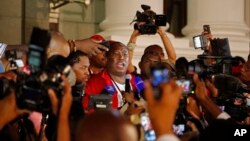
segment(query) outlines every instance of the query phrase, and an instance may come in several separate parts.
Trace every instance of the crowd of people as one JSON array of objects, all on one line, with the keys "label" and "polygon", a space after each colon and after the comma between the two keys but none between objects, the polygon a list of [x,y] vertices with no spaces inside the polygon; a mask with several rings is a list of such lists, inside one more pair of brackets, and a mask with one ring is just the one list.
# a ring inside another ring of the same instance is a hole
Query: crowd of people
[{"label": "crowd of people", "polygon": [[[50,73],[56,72],[60,74],[60,85],[55,88],[50,85],[45,88],[50,105],[50,111],[35,110],[31,107],[21,108],[17,96],[20,91],[11,85],[19,82],[19,72],[26,72],[30,69],[28,45],[25,49],[13,50],[21,52],[21,56],[24,66],[9,70],[7,66],[5,71],[0,74],[1,83],[0,106],[0,140],[6,141],[15,140],[71,141],[135,141],[150,140],[164,141],[195,140],[199,141],[224,140],[249,140],[250,128],[250,77],[250,59],[245,60],[238,56],[229,58],[232,71],[236,73],[226,74],[215,69],[220,69],[214,66],[219,62],[215,58],[211,57],[189,61],[184,57],[177,58],[174,47],[163,29],[158,27],[157,32],[163,43],[163,47],[156,44],[150,45],[143,52],[139,63],[140,73],[132,62],[133,58],[133,52],[136,47],[136,41],[141,35],[137,28],[133,31],[127,45],[117,41],[107,40],[100,35],[94,35],[90,38],[78,40],[66,40],[60,32],[49,31],[51,38],[46,53],[46,65]],[[162,69],[167,70],[168,80],[161,82],[156,87],[152,85],[152,66],[161,65]],[[177,80],[187,80],[189,86],[177,84]],[[142,124],[141,115],[149,115],[149,119]],[[71,70],[68,74],[64,76],[64,69],[69,65]],[[5,66],[10,62],[3,56],[2,61]],[[210,33],[202,33],[212,40]],[[61,85],[61,91],[58,90]]]}]

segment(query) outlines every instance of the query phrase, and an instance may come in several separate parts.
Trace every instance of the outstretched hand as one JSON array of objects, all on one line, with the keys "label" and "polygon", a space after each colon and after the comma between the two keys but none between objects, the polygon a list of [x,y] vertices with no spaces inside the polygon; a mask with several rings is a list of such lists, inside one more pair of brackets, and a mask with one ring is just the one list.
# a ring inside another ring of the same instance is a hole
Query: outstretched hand
[{"label": "outstretched hand", "polygon": [[204,82],[200,80],[197,74],[194,74],[193,79],[194,82],[196,86],[195,93],[197,99],[200,100],[205,100],[209,98],[207,94],[207,92],[206,87]]},{"label": "outstretched hand", "polygon": [[75,41],[75,45],[77,49],[78,50],[79,50],[89,55],[90,56],[95,55],[93,56],[97,55],[97,54],[102,52],[101,50],[109,51],[108,50],[108,48],[102,45],[97,43],[90,39],[83,39],[81,40],[77,40]]},{"label": "outstretched hand", "polygon": [[176,112],[179,106],[179,103],[182,92],[182,88],[178,86],[175,82],[171,80],[171,81],[167,83],[162,85],[161,88],[162,88],[161,99],[158,100],[154,99],[153,89],[150,83],[151,82],[145,81],[145,95],[148,105],[148,110],[152,125],[158,137],[159,136],[165,134],[171,134],[173,133],[172,128],[173,122],[174,124],[175,116]]}]

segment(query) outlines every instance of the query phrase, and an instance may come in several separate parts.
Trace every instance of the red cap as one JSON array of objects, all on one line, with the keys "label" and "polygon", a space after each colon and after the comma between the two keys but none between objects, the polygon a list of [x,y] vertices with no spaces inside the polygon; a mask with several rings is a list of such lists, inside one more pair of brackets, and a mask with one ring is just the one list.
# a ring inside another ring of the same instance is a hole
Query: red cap
[{"label": "red cap", "polygon": [[103,36],[102,36],[98,34],[96,34],[90,37],[90,39],[91,39],[95,42],[100,43],[106,40],[105,39]]}]

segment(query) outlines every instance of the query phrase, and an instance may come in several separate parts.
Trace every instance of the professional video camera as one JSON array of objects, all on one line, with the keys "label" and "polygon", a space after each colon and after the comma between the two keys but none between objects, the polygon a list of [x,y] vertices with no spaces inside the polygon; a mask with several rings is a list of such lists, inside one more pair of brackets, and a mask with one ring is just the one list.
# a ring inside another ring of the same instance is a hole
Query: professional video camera
[{"label": "professional video camera", "polygon": [[[51,38],[50,33],[46,30],[34,27],[32,33],[32,35],[30,40],[28,56],[29,72],[30,73],[17,71],[17,79],[13,87],[14,91],[15,89],[17,106],[22,109],[26,109],[38,111],[44,113],[51,112],[51,105],[49,97],[47,92],[49,88],[52,88],[56,93],[59,100],[61,99],[63,89],[61,77],[63,75],[69,76],[73,73],[70,66],[66,63],[62,63],[63,57],[57,57],[50,59],[60,63],[52,63],[55,66],[49,65],[46,54],[47,48]],[[1,87],[0,89],[3,91],[8,89],[5,87]],[[1,81],[8,81],[5,79],[1,79]],[[4,95],[8,92],[3,92]]]},{"label": "professional video camera", "polygon": [[140,33],[143,34],[155,34],[157,31],[158,26],[166,26],[167,19],[166,15],[158,15],[153,11],[149,8],[151,7],[147,5],[141,5],[141,7],[144,11],[143,12],[137,11],[136,14],[136,19],[135,19],[130,23],[137,22],[134,25],[134,29],[139,30]]}]

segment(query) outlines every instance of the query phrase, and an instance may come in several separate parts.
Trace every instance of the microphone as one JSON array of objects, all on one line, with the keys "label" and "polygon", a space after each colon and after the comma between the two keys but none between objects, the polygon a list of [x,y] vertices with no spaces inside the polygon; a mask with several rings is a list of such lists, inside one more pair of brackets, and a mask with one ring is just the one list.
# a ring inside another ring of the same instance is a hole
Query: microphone
[{"label": "microphone", "polygon": [[130,74],[126,74],[125,79],[125,92],[128,92],[128,94],[131,90],[130,83],[131,75]]}]

